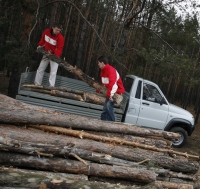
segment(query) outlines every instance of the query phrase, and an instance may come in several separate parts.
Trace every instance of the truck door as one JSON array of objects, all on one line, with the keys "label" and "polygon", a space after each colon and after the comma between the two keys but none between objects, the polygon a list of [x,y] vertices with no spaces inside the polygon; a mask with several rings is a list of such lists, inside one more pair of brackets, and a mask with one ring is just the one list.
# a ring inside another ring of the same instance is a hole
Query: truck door
[{"label": "truck door", "polygon": [[141,98],[141,103],[137,124],[143,126],[158,129],[164,129],[165,125],[168,115],[168,103],[164,100],[163,104],[160,104],[161,100],[163,99],[163,95],[160,92],[157,87],[147,83],[143,83],[142,93]]},{"label": "truck door", "polygon": [[126,123],[135,124],[137,123],[137,121],[139,113],[141,101],[141,97],[142,81],[140,80],[135,80],[132,78],[126,78],[125,86],[126,92],[127,93],[129,94],[129,99],[127,111],[126,110],[125,120],[124,120]]}]

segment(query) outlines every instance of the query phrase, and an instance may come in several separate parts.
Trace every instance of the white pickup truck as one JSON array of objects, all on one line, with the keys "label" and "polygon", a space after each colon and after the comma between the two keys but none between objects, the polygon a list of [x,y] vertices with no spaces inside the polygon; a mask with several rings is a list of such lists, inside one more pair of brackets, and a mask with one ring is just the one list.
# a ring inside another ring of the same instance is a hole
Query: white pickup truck
[{"label": "white pickup truck", "polygon": [[129,98],[124,115],[124,122],[128,123],[135,124],[146,127],[156,129],[175,132],[179,133],[181,137],[177,140],[173,140],[173,147],[180,147],[184,145],[187,139],[187,136],[191,135],[195,128],[193,115],[189,112],[179,107],[169,103],[164,95],[158,86],[158,85],[152,82],[138,77],[133,75],[127,75],[124,81],[125,88],[126,90],[125,95]]},{"label": "white pickup truck", "polygon": [[[123,106],[120,108],[114,108],[116,119],[116,121],[139,125],[145,127],[162,130],[175,132],[179,133],[181,137],[177,140],[172,141],[174,147],[180,147],[184,145],[187,139],[187,136],[191,135],[195,128],[193,115],[189,112],[177,106],[170,104],[160,89],[156,84],[152,82],[133,75],[127,75],[124,80],[125,91]],[[35,72],[26,72],[22,73],[18,93],[16,99],[27,103],[51,108],[62,112],[71,113],[84,116],[95,118],[100,118],[103,106],[64,98],[52,96],[48,94],[44,94],[32,91],[28,88],[24,88],[23,85],[28,83],[30,84],[34,82]],[[66,87],[72,89],[80,90],[89,92],[93,92],[96,90],[87,84],[82,81],[65,77],[57,76],[55,87]],[[48,85],[48,79],[49,75],[45,72],[42,85]]]}]

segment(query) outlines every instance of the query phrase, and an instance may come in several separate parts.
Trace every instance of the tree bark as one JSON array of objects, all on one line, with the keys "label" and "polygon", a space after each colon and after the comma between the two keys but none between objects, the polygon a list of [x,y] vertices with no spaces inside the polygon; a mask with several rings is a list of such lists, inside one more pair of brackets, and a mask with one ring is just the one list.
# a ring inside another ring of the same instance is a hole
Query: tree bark
[{"label": "tree bark", "polygon": [[135,136],[125,134],[117,133],[100,132],[90,131],[86,131],[89,133],[90,133],[101,136],[112,137],[116,137],[121,138],[128,141],[136,142],[142,144],[158,147],[156,148],[163,148],[170,149],[172,146],[172,142],[169,140],[159,137],[153,137],[151,138]]},{"label": "tree bark", "polygon": [[168,132],[160,130],[147,129],[131,124],[112,122],[89,118],[82,116],[71,114],[62,113],[57,111],[51,110],[49,109],[27,104],[8,97],[4,95],[0,94],[0,121],[4,123],[9,123],[32,124],[38,124],[51,125],[77,129],[81,129],[97,131],[110,132],[129,134],[138,136],[149,137],[156,136],[165,138],[170,139],[179,138],[180,135],[176,133]]},{"label": "tree bark", "polygon": [[[105,102],[105,95],[102,95],[102,96],[97,93],[90,93],[78,90],[74,90],[62,87],[52,87],[39,85],[25,84],[24,83],[23,87],[31,88],[31,90],[36,92],[50,94],[56,96],[58,96],[72,99],[82,101],[88,102],[90,103],[103,105]],[[118,108],[121,107],[117,104],[113,105]],[[76,94],[73,94],[74,93]]]},{"label": "tree bark", "polygon": [[[65,134],[71,136],[77,137],[82,139],[84,138],[91,139],[97,141],[109,143],[112,143],[120,145],[130,146],[138,148],[160,152],[164,152],[169,153],[175,155],[180,155],[184,156],[186,154],[181,152],[170,150],[172,149],[165,149],[157,148],[154,146],[146,145],[135,142],[133,142],[121,139],[122,138],[114,138],[102,136],[99,136],[94,134],[90,134],[86,132],[73,130],[69,129],[52,126],[43,125],[37,126],[39,125],[27,125],[29,126],[38,129],[50,132],[53,132],[61,134]],[[195,157],[199,160],[199,156],[195,156],[188,154],[187,153],[187,157]]]},{"label": "tree bark", "polygon": [[153,171],[143,170],[139,170],[141,169],[119,166],[111,166],[103,164],[90,163],[89,165],[86,165],[81,162],[68,159],[56,158],[37,158],[39,157],[25,155],[14,153],[1,152],[0,155],[0,164],[14,166],[30,168],[33,168],[41,170],[48,170],[67,173],[80,174],[90,175],[100,177],[104,177],[120,179],[133,180],[146,183],[149,183],[156,180],[156,175]]},{"label": "tree bark", "polygon": [[31,142],[36,143],[34,142],[45,144],[65,146],[70,147],[87,150],[93,152],[106,154],[116,158],[124,159],[130,161],[136,162],[140,162],[148,159],[150,164],[154,166],[157,165],[164,168],[169,169],[173,171],[188,173],[193,173],[197,172],[199,168],[199,164],[194,162],[189,162],[185,160],[180,159],[171,157],[170,158],[171,154],[158,152],[154,152],[149,150],[145,150],[137,148],[128,148],[109,143],[107,144],[90,140],[84,139],[79,139],[62,135],[59,135],[51,133],[46,133],[39,130],[33,129],[28,129],[21,127],[17,127],[6,125],[0,124],[0,132],[1,136],[5,137],[6,136],[11,138],[14,140],[18,140]]},{"label": "tree bark", "polygon": [[[62,67],[68,71],[72,73],[76,76],[83,81],[87,83],[92,87],[93,87],[99,91],[101,93],[106,95],[107,89],[107,88],[96,81],[95,80],[84,73],[79,69],[76,67],[74,67],[65,61],[60,58],[59,58],[54,55],[49,55],[48,58],[56,62]],[[123,96],[116,93],[115,93],[113,97],[117,104],[120,104],[122,102],[123,98]],[[47,54],[47,51],[44,50],[44,48],[39,48],[37,51],[40,53],[45,54],[43,55]]]},{"label": "tree bark", "polygon": [[73,93],[81,95],[85,94],[84,93],[83,91],[70,89],[65,87],[58,87],[46,86],[40,85],[28,84],[24,84],[23,87],[31,88],[36,89],[42,89],[51,91],[52,90],[56,90],[60,91]]},{"label": "tree bark", "polygon": [[83,97],[80,95],[72,93],[59,91],[57,90],[51,90],[50,93],[51,95],[56,96],[67,98],[80,101],[84,101]]},{"label": "tree bark", "polygon": [[74,154],[83,159],[98,163],[101,163],[111,165],[125,166],[134,168],[151,170],[157,174],[156,180],[159,180],[159,177],[163,178],[161,179],[169,180],[169,178],[177,178],[181,180],[183,183],[183,180],[188,180],[195,181],[196,177],[192,175],[188,175],[180,173],[173,172],[166,169],[150,167],[148,168],[144,165],[142,165],[142,162],[137,163],[113,157],[108,154],[98,153],[87,150],[75,148],[71,146],[54,145],[48,144],[43,144],[36,142],[29,142],[17,140],[12,140],[10,137],[6,136],[4,137],[0,136],[0,150],[5,151],[28,154],[29,155],[35,155],[47,157],[60,156],[67,158],[65,157],[74,157],[73,153]]},{"label": "tree bark", "polygon": [[[54,188],[54,189],[59,188],[75,189],[82,188],[83,186],[87,187],[91,189],[96,189],[100,188],[109,189],[109,188],[124,189],[128,187],[126,186],[110,184],[106,184],[101,182],[94,182],[88,181],[87,176],[62,173],[57,173],[40,171],[32,170],[20,169],[10,168],[0,167],[0,186],[9,187],[9,186],[14,187],[24,187],[28,187],[36,189],[43,188],[43,189]],[[128,188],[131,189],[136,187],[129,186]]]},{"label": "tree bark", "polygon": [[164,181],[166,182],[159,181],[155,181],[155,185],[159,187],[160,188],[175,189],[193,189],[193,185],[187,184],[176,183],[168,182]]}]

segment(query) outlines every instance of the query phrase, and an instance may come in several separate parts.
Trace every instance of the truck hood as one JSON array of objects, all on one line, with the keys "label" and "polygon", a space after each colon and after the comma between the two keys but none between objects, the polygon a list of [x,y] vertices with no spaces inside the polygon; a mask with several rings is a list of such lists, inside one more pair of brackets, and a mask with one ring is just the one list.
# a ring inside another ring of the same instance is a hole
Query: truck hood
[{"label": "truck hood", "polygon": [[185,116],[193,118],[193,115],[188,111],[173,104],[169,104],[169,114],[171,112],[176,114],[180,114],[182,118],[182,115],[184,117]]}]

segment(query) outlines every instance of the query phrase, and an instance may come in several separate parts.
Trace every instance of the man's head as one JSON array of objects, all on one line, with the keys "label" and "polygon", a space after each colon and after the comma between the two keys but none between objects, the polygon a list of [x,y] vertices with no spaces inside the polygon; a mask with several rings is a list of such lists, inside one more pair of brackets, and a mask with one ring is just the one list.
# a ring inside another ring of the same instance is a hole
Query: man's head
[{"label": "man's head", "polygon": [[58,35],[61,31],[62,29],[62,25],[58,24],[54,24],[52,28],[53,32],[54,35]]},{"label": "man's head", "polygon": [[100,56],[98,59],[98,65],[101,70],[108,62],[108,58],[104,56]]}]

